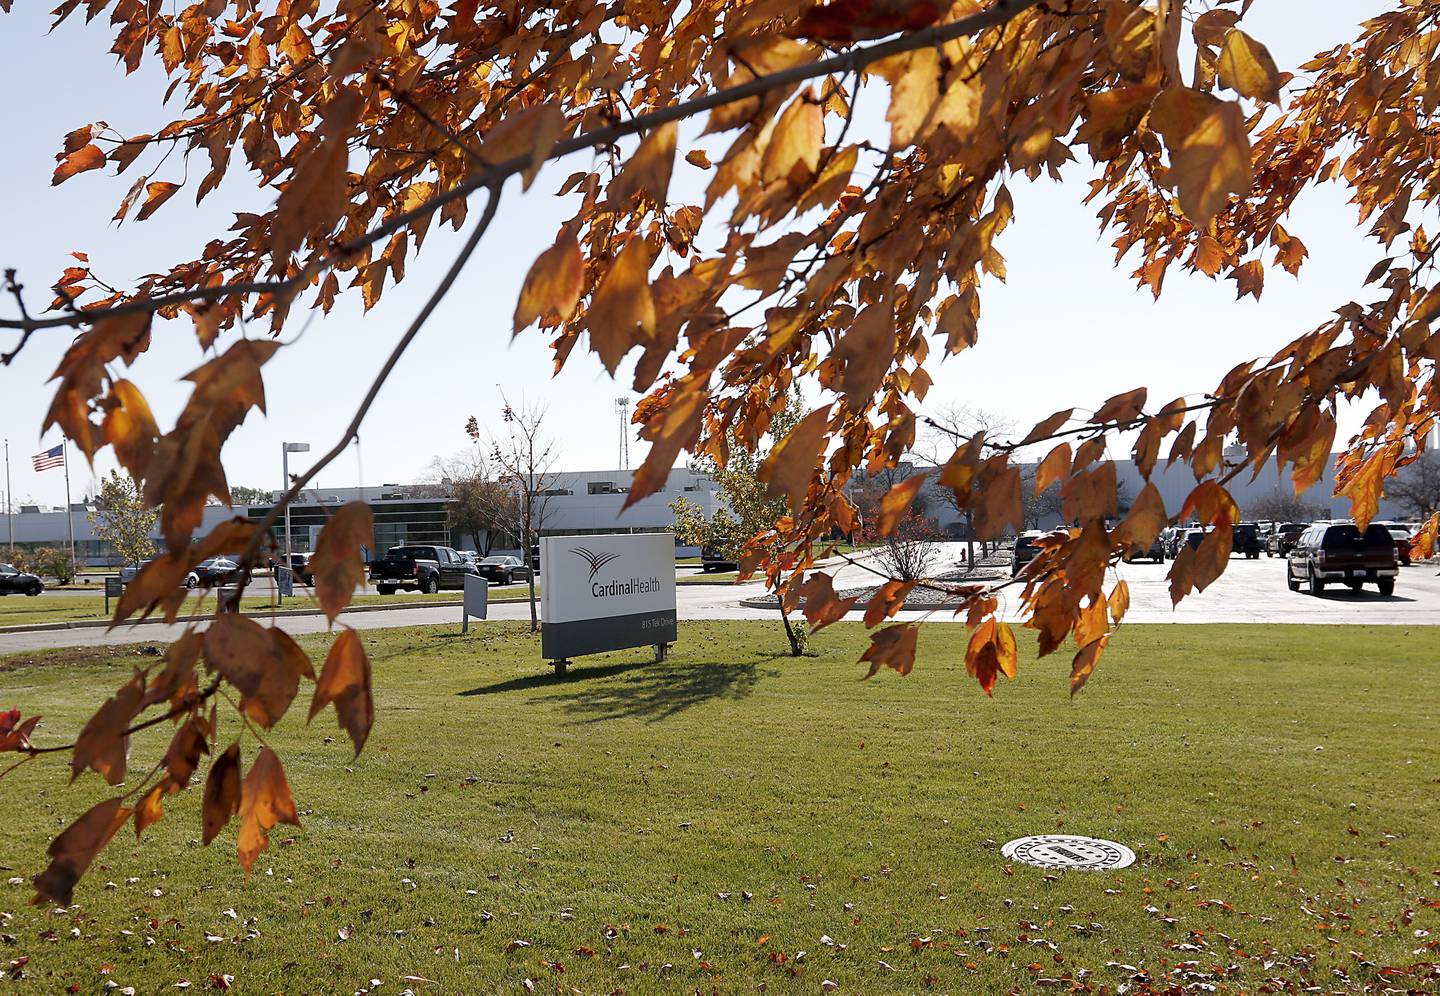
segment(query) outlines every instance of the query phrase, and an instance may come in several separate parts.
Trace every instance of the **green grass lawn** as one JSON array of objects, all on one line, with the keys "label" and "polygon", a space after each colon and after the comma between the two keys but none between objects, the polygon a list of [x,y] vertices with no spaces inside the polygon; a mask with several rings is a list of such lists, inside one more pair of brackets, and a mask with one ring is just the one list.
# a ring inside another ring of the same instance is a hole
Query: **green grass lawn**
[{"label": "green grass lawn", "polygon": [[[1033,662],[988,700],[964,672],[962,627],[926,628],[915,672],[860,681],[861,627],[842,623],[814,637],[811,658],[789,659],[774,623],[684,623],[670,661],[656,666],[639,650],[586,660],[557,681],[540,662],[537,641],[516,624],[482,623],[466,638],[436,627],[368,632],[380,718],[358,762],[328,710],[307,729],[303,700],[269,740],[284,760],[306,828],[277,827],[248,884],[233,857],[233,826],[209,850],[199,846],[199,789],[170,801],[167,818],[138,843],[126,829],[95,864],[68,911],[30,908],[28,881],[0,893],[7,958],[27,957],[28,992],[99,992],[107,980],[148,993],[229,974],[240,992],[356,993],[380,979],[382,993],[520,992],[527,978],[543,993],[819,992],[827,979],[845,993],[1050,991],[1083,980],[1094,993],[1148,971],[1155,991],[1202,980],[1224,992],[1261,991],[1266,978],[1337,993],[1381,984],[1378,968],[1440,961],[1436,822],[1440,628],[1125,626],[1080,697],[1066,695],[1067,660]],[[0,706],[46,713],[40,743],[73,737],[89,709],[147,658],[120,649],[0,657]],[[94,774],[68,786],[68,761],[48,757],[6,778],[0,861],[16,877],[40,870],[49,836],[103,795]],[[1088,832],[1132,845],[1141,860],[1124,871],[1051,873],[1002,860],[998,845],[1021,834]],[[168,733],[137,735],[131,763],[147,771]],[[1396,990],[1433,991],[1440,980],[1401,975],[1383,980]],[[237,734],[228,717],[221,746]]]}]

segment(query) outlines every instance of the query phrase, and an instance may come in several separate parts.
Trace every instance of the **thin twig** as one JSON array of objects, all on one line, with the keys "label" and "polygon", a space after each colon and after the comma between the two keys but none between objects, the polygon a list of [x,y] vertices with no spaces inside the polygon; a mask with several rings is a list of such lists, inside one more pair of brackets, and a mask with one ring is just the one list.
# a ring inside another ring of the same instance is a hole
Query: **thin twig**
[{"label": "thin twig", "polygon": [[[189,696],[169,711],[128,728],[121,735],[121,739],[192,711],[194,707],[212,697],[220,689],[221,679],[218,674],[207,688],[193,696]],[[29,747],[26,752],[32,756],[68,751],[75,748],[76,744],[71,743],[46,747]]]},{"label": "thin twig", "polygon": [[[23,285],[16,282],[16,270],[12,268],[4,270],[6,288],[13,296],[23,320],[29,321],[30,317],[23,299]],[[34,331],[34,327],[27,327],[17,345],[10,351],[0,356],[0,362],[8,366],[24,348]]]}]

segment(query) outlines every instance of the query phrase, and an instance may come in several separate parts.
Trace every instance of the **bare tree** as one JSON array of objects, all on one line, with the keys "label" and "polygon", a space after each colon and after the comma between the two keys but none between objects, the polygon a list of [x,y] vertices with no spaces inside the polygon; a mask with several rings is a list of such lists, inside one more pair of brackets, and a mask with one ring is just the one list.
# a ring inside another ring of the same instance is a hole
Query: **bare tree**
[{"label": "bare tree", "polygon": [[478,444],[447,457],[435,457],[430,464],[420,490],[434,496],[447,498],[448,527],[451,531],[468,537],[480,556],[489,556],[497,538],[508,534],[518,519],[513,490],[493,478],[491,468]]},{"label": "bare tree", "polygon": [[[1016,430],[1014,421],[1001,413],[961,403],[945,405],[923,420],[929,429],[922,444],[935,465],[942,464],[945,454],[953,452],[956,447],[982,433],[987,444],[1006,443]],[[975,564],[973,510],[962,503],[961,499],[949,488],[942,487],[934,489],[939,501],[956,512],[965,521],[967,546],[967,559],[970,564]],[[990,455],[990,444],[982,447],[982,455]],[[982,544],[982,554],[988,553],[988,544]]]},{"label": "bare tree", "polygon": [[1421,519],[1428,519],[1440,510],[1440,452],[1432,450],[1425,452],[1413,463],[1406,467],[1386,485],[1387,496],[1401,504],[1407,513]]},{"label": "bare tree", "polygon": [[1289,488],[1276,488],[1270,493],[1248,501],[1244,508],[1244,514],[1247,519],[1273,521],[1278,523],[1289,522],[1308,522],[1321,517],[1325,513],[1322,508],[1297,496]]},{"label": "bare tree", "polygon": [[1037,493],[1035,489],[1036,465],[1031,464],[1022,468],[1021,489],[1022,516],[1024,525],[1037,530],[1047,518],[1059,518],[1062,508],[1062,500],[1059,484],[1052,484],[1045,491]]},{"label": "bare tree", "polygon": [[943,552],[939,542],[939,531],[934,520],[918,514],[913,509],[908,511],[894,531],[884,539],[875,556],[876,563],[891,577],[903,581],[918,581],[927,578]]},{"label": "bare tree", "polygon": [[[503,395],[502,421],[505,427],[501,434],[489,434],[487,447],[499,483],[510,497],[505,504],[512,518],[512,531],[520,539],[522,559],[534,566],[529,552],[538,539],[549,513],[551,496],[559,488],[560,476],[553,468],[559,457],[558,443],[543,432],[547,407],[540,405],[513,407]],[[529,596],[532,633],[539,631],[534,569],[529,572]],[[466,426],[467,433],[478,443],[482,434],[477,420],[472,416]]]}]

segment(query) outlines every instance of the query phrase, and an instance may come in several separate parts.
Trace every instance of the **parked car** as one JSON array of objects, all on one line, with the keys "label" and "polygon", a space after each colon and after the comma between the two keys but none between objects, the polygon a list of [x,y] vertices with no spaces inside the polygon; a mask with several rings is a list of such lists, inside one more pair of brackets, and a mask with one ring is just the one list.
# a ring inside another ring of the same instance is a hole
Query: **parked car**
[{"label": "parked car", "polygon": [[[249,571],[242,571],[236,560],[222,556],[205,559],[191,572],[199,586],[210,588],[248,583],[250,579]],[[187,587],[195,587],[190,584],[187,576]]]},{"label": "parked car", "polygon": [[508,584],[518,581],[528,581],[531,576],[531,569],[522,562],[518,557],[497,555],[482,559],[476,566],[476,573],[493,583]]},{"label": "parked car", "polygon": [[1213,527],[1207,528],[1196,527],[1187,529],[1184,539],[1184,544],[1193,549],[1198,549],[1208,534],[1213,531]]},{"label": "parked car", "polygon": [[1133,562],[1139,559],[1147,559],[1157,563],[1163,563],[1166,558],[1166,552],[1163,533],[1156,535],[1149,546],[1143,549],[1137,546],[1126,550],[1123,556],[1126,562]]},{"label": "parked car", "polygon": [[1326,522],[1311,525],[1297,539],[1287,559],[1287,584],[1291,591],[1298,591],[1304,583],[1311,594],[1320,595],[1327,583],[1341,582],[1358,592],[1364,584],[1375,584],[1382,596],[1390,596],[1393,592],[1399,565],[1395,541],[1384,525],[1372,524],[1362,533],[1353,522]]},{"label": "parked car", "polygon": [[152,562],[153,558],[149,558],[138,562],[122,566],[119,573],[119,579],[123,585],[131,583],[134,579],[145,566]]},{"label": "parked car", "polygon": [[1265,547],[1267,555],[1271,557],[1288,555],[1296,539],[1308,528],[1306,524],[1300,523],[1283,523],[1278,525],[1266,536]]},{"label": "parked car", "polygon": [[728,557],[720,550],[714,547],[703,547],[700,554],[702,572],[707,573],[721,571],[733,571],[738,570],[738,562]]},{"label": "parked car", "polygon": [[1232,553],[1241,553],[1248,559],[1258,559],[1263,549],[1258,524],[1254,522],[1243,522],[1235,524],[1232,528]]},{"label": "parked car", "polygon": [[1183,527],[1171,526],[1161,530],[1160,539],[1166,558],[1173,559],[1178,553],[1180,548],[1183,544],[1185,534],[1187,530]]},{"label": "parked car", "polygon": [[44,590],[44,585],[41,579],[36,575],[21,571],[9,563],[0,563],[0,595],[17,594],[23,594],[29,596],[39,596]]},{"label": "parked car", "polygon": [[1411,529],[1402,523],[1388,522],[1375,523],[1382,526],[1390,533],[1396,544],[1398,560],[1403,566],[1410,566],[1412,562],[1412,545],[1413,535]]},{"label": "parked car", "polygon": [[314,586],[314,576],[309,566],[313,553],[290,553],[289,558],[289,567],[295,581],[305,586]]},{"label": "parked car", "polygon": [[1016,536],[1014,547],[1014,553],[1012,561],[1012,576],[1018,575],[1023,567],[1040,554],[1040,548],[1035,542],[1046,534],[1040,531],[1025,531]]},{"label": "parked car", "polygon": [[427,594],[433,594],[443,589],[463,589],[465,575],[475,573],[475,567],[452,548],[440,546],[398,546],[390,548],[382,559],[372,562],[370,566],[370,581],[381,595],[393,594],[398,589],[417,590]]}]

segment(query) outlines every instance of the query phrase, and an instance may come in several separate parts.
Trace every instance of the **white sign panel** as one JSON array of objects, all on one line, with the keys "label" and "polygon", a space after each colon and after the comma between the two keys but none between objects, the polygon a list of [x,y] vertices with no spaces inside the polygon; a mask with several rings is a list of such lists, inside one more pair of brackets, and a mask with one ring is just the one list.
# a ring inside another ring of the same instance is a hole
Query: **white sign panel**
[{"label": "white sign panel", "polygon": [[546,659],[554,660],[624,648],[668,644],[676,640],[675,545],[671,533],[646,533],[549,537],[541,539],[542,615],[542,653]]}]

